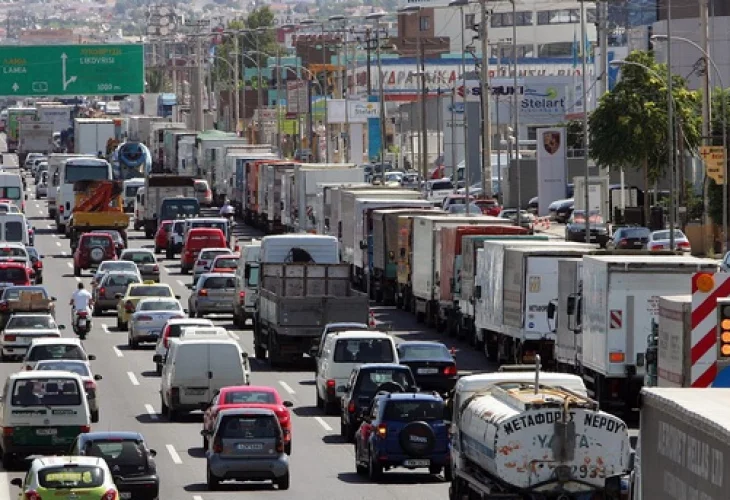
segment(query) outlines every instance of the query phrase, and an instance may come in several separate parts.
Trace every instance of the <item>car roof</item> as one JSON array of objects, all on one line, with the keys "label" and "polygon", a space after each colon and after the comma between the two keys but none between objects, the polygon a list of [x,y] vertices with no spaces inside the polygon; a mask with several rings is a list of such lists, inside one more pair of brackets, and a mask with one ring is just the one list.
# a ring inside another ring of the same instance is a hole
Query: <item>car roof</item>
[{"label": "car roof", "polygon": [[354,339],[370,339],[374,338],[381,339],[388,339],[391,337],[389,335],[383,332],[375,330],[370,330],[366,331],[347,331],[337,332],[337,338]]},{"label": "car roof", "polygon": [[228,386],[221,388],[220,393],[236,391],[243,392],[267,392],[271,393],[278,394],[278,392],[274,387],[268,386],[246,385],[239,385],[237,386]]},{"label": "car roof", "polygon": [[439,395],[431,393],[389,393],[385,394],[377,395],[376,398],[382,398],[399,401],[406,400],[423,400],[437,402],[443,402],[443,399]]},{"label": "car roof", "polygon": [[82,383],[79,375],[69,371],[57,370],[31,370],[27,371],[19,372],[10,375],[10,378],[19,379],[31,379],[40,377],[51,378],[74,378],[80,383]]},{"label": "car roof", "polygon": [[241,408],[232,408],[220,410],[218,414],[218,419],[224,416],[237,415],[250,415],[271,416],[276,417],[276,413],[272,410],[267,408],[254,408],[245,407]]},{"label": "car roof", "polygon": [[388,369],[410,370],[407,366],[396,363],[367,363],[359,366],[358,369],[361,371],[371,370]]},{"label": "car roof", "polygon": [[144,281],[140,283],[130,283],[128,286],[128,290],[131,290],[132,287],[164,287],[172,291],[172,289],[169,285],[165,283],[153,282],[149,283]]},{"label": "car roof", "polygon": [[174,318],[176,319],[171,319],[167,321],[168,326],[169,325],[186,324],[190,324],[191,326],[195,326],[199,325],[203,326],[209,326],[213,325],[212,321],[207,319],[199,318]]},{"label": "car roof", "polygon": [[202,227],[196,227],[189,230],[188,235],[199,234],[223,234],[222,230],[218,228]]},{"label": "car roof", "polygon": [[62,359],[53,359],[39,360],[36,364],[45,364],[58,363],[81,364],[85,365],[90,368],[90,362],[85,360],[71,359],[66,359],[60,358]]},{"label": "car roof", "polygon": [[11,290],[30,291],[44,291],[47,295],[48,292],[45,286],[39,285],[23,285],[10,287],[5,288],[3,292]]},{"label": "car roof", "polygon": [[330,329],[346,327],[370,329],[366,323],[354,322],[332,322],[334,323],[329,323],[325,325],[325,329],[329,330]]},{"label": "car roof", "polygon": [[144,437],[141,433],[130,431],[102,431],[96,432],[81,433],[78,439],[87,441],[102,440],[112,440],[116,439],[127,440],[133,440],[144,441]]},{"label": "car roof", "polygon": [[66,464],[71,464],[93,466],[98,466],[108,470],[108,467],[104,459],[100,457],[90,456],[45,456],[33,459],[33,465],[36,469],[48,467],[54,467]]},{"label": "car roof", "polygon": [[16,316],[31,317],[50,317],[56,320],[51,313],[38,311],[38,312],[21,311],[19,312],[11,312],[9,319]]},{"label": "car roof", "polygon": [[226,273],[217,272],[213,273],[205,273],[201,275],[201,278],[218,277],[235,277],[235,273]]},{"label": "car roof", "polygon": [[421,346],[429,346],[438,345],[446,347],[442,342],[434,341],[427,341],[421,340],[419,341],[403,341],[398,344],[398,347]]},{"label": "car roof", "polygon": [[154,256],[154,252],[153,249],[141,248],[126,248],[128,249],[124,249],[121,255],[123,255],[127,253],[139,252],[153,254]]},{"label": "car roof", "polygon": [[80,340],[76,338],[63,337],[61,338],[33,338],[31,343],[31,347],[38,345],[67,345],[72,344],[83,348],[83,346]]}]

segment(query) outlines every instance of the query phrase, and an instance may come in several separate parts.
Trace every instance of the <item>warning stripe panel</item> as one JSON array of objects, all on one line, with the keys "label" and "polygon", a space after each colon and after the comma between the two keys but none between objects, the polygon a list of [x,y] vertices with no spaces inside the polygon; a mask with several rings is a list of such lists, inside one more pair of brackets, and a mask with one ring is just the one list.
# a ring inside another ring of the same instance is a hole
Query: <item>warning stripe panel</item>
[{"label": "warning stripe panel", "polygon": [[[716,331],[717,323],[717,298],[730,296],[730,273],[696,273],[692,278],[691,346],[691,370],[690,377],[691,386],[700,388],[712,386],[717,373],[717,335]],[[698,279],[705,275],[714,276],[714,288],[709,292],[700,292],[698,286]]]},{"label": "warning stripe panel", "polygon": [[726,279],[718,285],[717,282],[715,289],[709,294],[707,296],[699,306],[693,306],[691,323],[693,329],[707,316],[715,311],[716,307],[716,301],[718,297],[727,297],[730,293],[730,279]]}]

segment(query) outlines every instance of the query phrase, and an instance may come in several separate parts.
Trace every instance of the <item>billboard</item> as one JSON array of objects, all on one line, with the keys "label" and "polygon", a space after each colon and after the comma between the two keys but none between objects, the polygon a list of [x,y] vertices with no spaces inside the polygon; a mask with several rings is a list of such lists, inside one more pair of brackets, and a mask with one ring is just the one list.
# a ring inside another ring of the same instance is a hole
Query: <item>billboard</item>
[{"label": "billboard", "polygon": [[567,160],[566,153],[566,128],[538,128],[537,133],[537,163],[538,185],[538,208],[540,217],[549,215],[548,206],[554,201],[565,197]]}]

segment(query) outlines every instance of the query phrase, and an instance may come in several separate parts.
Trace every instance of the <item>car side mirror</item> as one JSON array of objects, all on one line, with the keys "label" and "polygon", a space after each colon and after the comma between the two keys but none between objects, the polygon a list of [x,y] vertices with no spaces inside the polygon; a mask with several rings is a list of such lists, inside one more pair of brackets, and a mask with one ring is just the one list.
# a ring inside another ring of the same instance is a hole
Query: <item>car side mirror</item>
[{"label": "car side mirror", "polygon": [[195,287],[191,284],[187,284],[186,287],[187,288],[192,290]]},{"label": "car side mirror", "polygon": [[201,436],[207,437],[211,435],[211,432],[208,430],[204,430],[206,429],[200,431],[200,433]]},{"label": "car side mirror", "polygon": [[175,295],[175,298],[179,300],[181,299],[181,296],[179,295]]},{"label": "car side mirror", "polygon": [[95,381],[99,381],[103,379],[102,375],[97,374],[93,376]]},{"label": "car side mirror", "polygon": [[476,299],[481,299],[482,297],[482,289],[481,285],[476,285],[474,291],[474,295]]},{"label": "car side mirror", "polygon": [[156,363],[161,364],[163,361],[162,355],[158,354],[154,354],[156,355],[153,355],[153,362]]},{"label": "car side mirror", "polygon": [[157,453],[155,449],[150,449],[149,452],[150,456],[155,457],[156,457]]},{"label": "car side mirror", "polygon": [[183,309],[183,312],[186,314],[190,313],[189,312],[189,310],[187,309]]},{"label": "car side mirror", "polygon": [[90,354],[87,356],[90,361],[96,360],[96,356],[92,354]]},{"label": "car side mirror", "polygon": [[247,352],[242,352],[242,354],[241,355],[243,359],[247,359],[249,356]]},{"label": "car side mirror", "polygon": [[64,325],[59,325],[56,327],[60,330],[65,330],[66,328],[66,326]]},{"label": "car side mirror", "polygon": [[23,485],[22,478],[13,478],[10,482],[10,484],[16,486],[20,488],[22,488]]},{"label": "car side mirror", "polygon": [[50,298],[51,301],[55,301],[58,299],[54,296],[53,296],[51,297]]},{"label": "car side mirror", "polygon": [[284,407],[290,408],[294,406],[293,402],[289,401],[284,401],[283,404]]},{"label": "car side mirror", "polygon": [[206,411],[211,406],[210,403],[206,402],[204,402],[200,404],[200,407],[201,411]]}]

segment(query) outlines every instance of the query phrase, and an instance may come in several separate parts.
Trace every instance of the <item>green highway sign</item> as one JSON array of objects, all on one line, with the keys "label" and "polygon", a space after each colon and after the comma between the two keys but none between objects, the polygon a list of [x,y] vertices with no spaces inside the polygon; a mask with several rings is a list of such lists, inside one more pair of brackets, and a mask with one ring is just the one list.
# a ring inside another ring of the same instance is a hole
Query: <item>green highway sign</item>
[{"label": "green highway sign", "polygon": [[0,96],[60,96],[138,94],[144,93],[144,52],[142,44],[121,44],[119,45],[65,45],[43,46],[0,46]]}]

